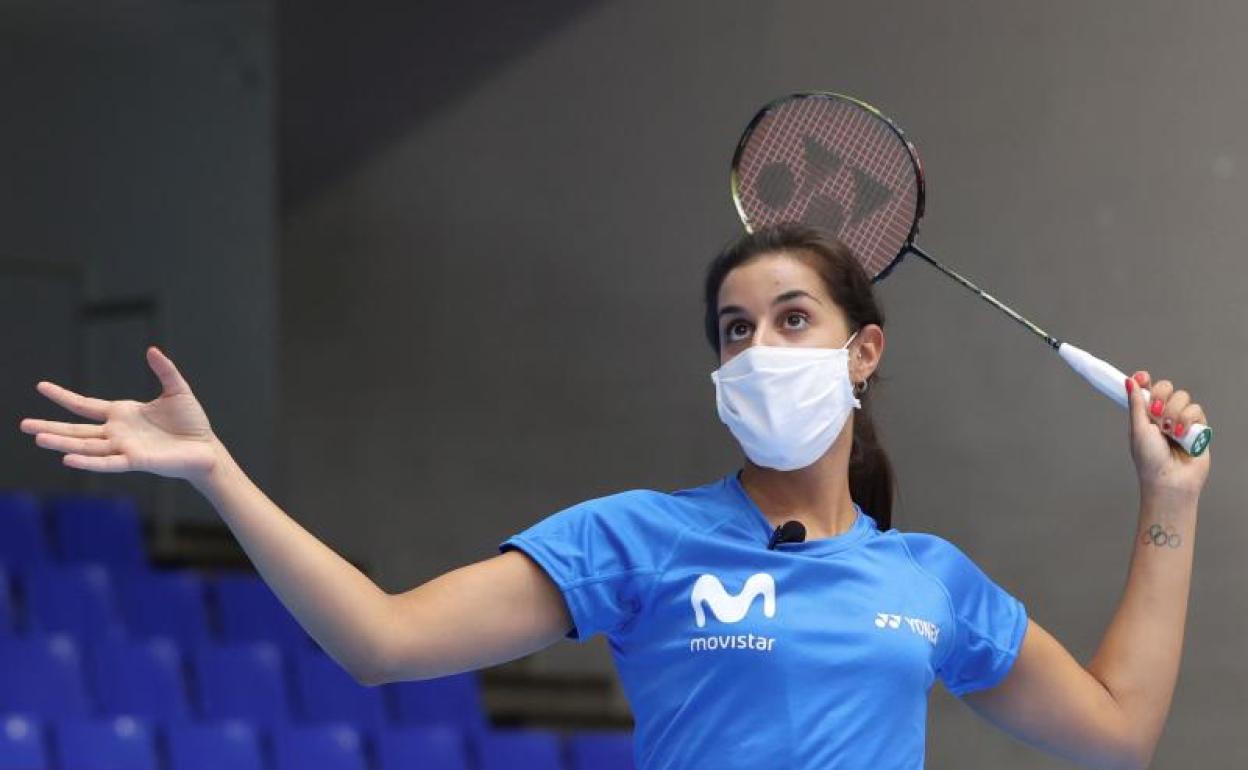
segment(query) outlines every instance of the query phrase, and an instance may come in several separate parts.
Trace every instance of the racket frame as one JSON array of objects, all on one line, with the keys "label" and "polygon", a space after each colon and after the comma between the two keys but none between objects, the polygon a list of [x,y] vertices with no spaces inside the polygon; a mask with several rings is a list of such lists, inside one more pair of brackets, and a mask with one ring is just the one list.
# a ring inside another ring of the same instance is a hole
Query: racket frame
[{"label": "racket frame", "polygon": [[783,104],[802,99],[828,99],[845,101],[865,110],[885,125],[899,139],[906,150],[914,169],[916,181],[915,210],[911,227],[898,252],[886,266],[870,279],[874,283],[886,277],[908,252],[917,250],[914,243],[925,208],[926,188],[924,170],[916,148],[905,135],[899,125],[874,106],[860,99],[844,94],[828,91],[803,91],[788,94],[774,99],[763,106],[748,123],[739,140],[733,154],[730,178],[731,196],[740,219],[748,232],[753,232],[754,228],[742,204],[741,193],[742,182],[739,167],[746,145],[760,123]]}]

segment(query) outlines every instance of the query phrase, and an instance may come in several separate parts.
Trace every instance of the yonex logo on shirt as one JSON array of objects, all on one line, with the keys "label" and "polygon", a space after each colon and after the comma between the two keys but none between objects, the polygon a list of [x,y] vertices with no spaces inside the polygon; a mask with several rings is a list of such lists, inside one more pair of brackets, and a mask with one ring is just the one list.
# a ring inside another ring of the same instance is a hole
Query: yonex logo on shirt
[{"label": "yonex logo on shirt", "polygon": [[694,584],[691,596],[697,626],[702,629],[706,624],[704,605],[709,606],[716,619],[724,623],[737,623],[745,617],[757,596],[763,596],[763,613],[768,618],[774,617],[776,612],[776,593],[774,580],[769,573],[756,573],[748,578],[739,594],[730,595],[717,577],[710,574],[702,574]]},{"label": "yonex logo on shirt", "polygon": [[874,622],[878,628],[898,629],[904,619],[910,630],[924,638],[934,646],[938,643],[940,628],[936,623],[922,619],[887,613],[878,613]]}]

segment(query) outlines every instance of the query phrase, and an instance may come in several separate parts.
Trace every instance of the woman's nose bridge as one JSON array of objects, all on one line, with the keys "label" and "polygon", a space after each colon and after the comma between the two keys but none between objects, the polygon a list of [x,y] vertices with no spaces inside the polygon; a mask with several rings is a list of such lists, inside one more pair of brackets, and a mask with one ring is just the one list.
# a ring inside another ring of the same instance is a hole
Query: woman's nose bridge
[{"label": "woman's nose bridge", "polygon": [[761,321],[755,326],[750,345],[777,346],[784,343],[779,337],[778,332],[769,324],[765,321]]}]

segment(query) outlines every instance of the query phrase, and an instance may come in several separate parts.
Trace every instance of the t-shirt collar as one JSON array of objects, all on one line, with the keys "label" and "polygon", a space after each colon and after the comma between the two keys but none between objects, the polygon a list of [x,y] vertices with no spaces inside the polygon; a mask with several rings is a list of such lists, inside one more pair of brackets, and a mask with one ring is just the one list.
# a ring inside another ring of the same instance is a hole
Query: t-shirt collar
[{"label": "t-shirt collar", "polygon": [[[854,501],[853,506],[858,515],[849,529],[838,535],[810,540],[799,543],[785,543],[777,546],[778,551],[821,556],[840,552],[860,542],[877,530],[877,523]],[[730,493],[751,522],[746,526],[752,536],[755,531],[765,548],[775,529],[747,493],[739,478],[740,469],[725,476],[724,482],[730,489]]]}]

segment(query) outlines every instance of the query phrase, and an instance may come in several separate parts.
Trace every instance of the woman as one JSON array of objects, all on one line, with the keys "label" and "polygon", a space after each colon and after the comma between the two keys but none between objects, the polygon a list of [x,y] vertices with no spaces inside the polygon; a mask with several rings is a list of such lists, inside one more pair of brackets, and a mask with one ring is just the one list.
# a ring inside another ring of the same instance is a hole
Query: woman
[{"label": "woman", "polygon": [[[438,677],[517,658],[568,637],[606,633],[636,719],[636,756],[642,768],[921,768],[927,694],[936,677],[992,723],[1031,744],[1089,767],[1138,768],[1148,766],[1169,707],[1180,657],[1199,495],[1211,457],[1189,458],[1164,438],[1207,416],[1187,393],[1139,371],[1123,385],[1130,392],[1129,439],[1142,500],[1126,590],[1094,657],[1086,669],[958,549],[940,537],[891,529],[892,472],[874,437],[864,402],[884,352],[883,320],[866,275],[844,246],[798,226],[779,226],[744,236],[715,259],[706,278],[707,333],[722,365],[713,375],[720,415],[748,456],[741,470],[707,484],[670,493],[633,490],[580,503],[550,516],[504,542],[499,555],[452,571],[402,594],[389,595],[288,517],[253,485],[213,433],[205,414],[172,362],[154,347],[146,355],[164,390],[150,403],[93,399],[41,381],[39,392],[93,423],[72,424],[26,419],[21,427],[74,468],[107,472],[142,470],[187,479],[211,501],[269,584],[312,636],[362,683]],[[805,525],[805,541],[793,533],[789,520]],[[1145,404],[1139,387],[1150,387],[1155,401]]]}]

